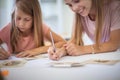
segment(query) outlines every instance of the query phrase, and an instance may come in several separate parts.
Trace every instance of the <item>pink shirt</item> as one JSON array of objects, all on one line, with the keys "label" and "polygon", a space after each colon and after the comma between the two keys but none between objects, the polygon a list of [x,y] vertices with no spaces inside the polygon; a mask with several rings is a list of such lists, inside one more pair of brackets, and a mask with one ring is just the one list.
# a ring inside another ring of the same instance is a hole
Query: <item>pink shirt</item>
[{"label": "pink shirt", "polygon": [[[120,29],[120,1],[119,0],[117,1],[118,0],[113,0],[113,2],[109,4],[105,4],[104,10],[105,8],[104,13],[104,19],[105,17],[104,21],[102,33],[102,37],[101,42],[105,42],[109,40],[110,38],[110,32],[115,30]],[[85,16],[83,22],[84,30],[87,34],[91,40],[95,41],[95,33],[94,35],[95,29],[95,21],[89,20],[91,19],[87,16],[86,18]]]},{"label": "pink shirt", "polygon": [[[33,35],[29,35],[31,36],[24,37],[23,39],[19,40],[18,47],[19,48],[17,48],[19,52],[26,50],[32,49],[36,47],[35,46]],[[0,38],[3,42],[7,44],[8,48],[8,50],[11,54],[12,52],[12,51],[10,43],[10,34],[11,24],[10,23],[8,24],[4,27],[2,27],[4,28],[0,30]],[[43,35],[45,36],[47,33],[49,29],[49,27],[45,24],[43,24]]]}]

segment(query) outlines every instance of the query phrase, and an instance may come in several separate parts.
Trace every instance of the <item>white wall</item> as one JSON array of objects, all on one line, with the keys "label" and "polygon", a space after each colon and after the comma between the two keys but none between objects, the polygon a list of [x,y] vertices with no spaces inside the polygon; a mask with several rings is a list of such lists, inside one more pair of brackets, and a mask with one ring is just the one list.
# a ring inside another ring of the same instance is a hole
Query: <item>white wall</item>
[{"label": "white wall", "polygon": [[45,23],[47,23],[53,31],[57,33],[58,34],[59,34],[64,38],[70,38],[71,34],[72,27],[73,23],[73,13],[70,9],[64,2],[64,0],[47,0],[43,1],[45,0],[40,0],[41,4],[40,2],[43,14],[43,16]]},{"label": "white wall", "polygon": [[0,28],[7,24],[9,21],[10,23],[11,18],[11,14],[13,5],[13,1],[15,0],[0,0]]},{"label": "white wall", "polygon": [[72,28],[73,24],[74,14],[71,10],[67,5],[66,6],[64,2],[63,4],[63,33],[66,38],[70,38],[72,33]]}]

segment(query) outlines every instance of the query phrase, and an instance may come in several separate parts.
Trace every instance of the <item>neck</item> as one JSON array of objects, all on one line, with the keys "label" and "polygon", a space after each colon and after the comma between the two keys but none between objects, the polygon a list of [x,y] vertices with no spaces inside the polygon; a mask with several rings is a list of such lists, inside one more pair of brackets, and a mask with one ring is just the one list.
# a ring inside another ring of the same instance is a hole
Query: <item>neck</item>
[{"label": "neck", "polygon": [[32,31],[30,29],[29,31],[23,32],[21,32],[21,36],[26,37],[30,35],[31,35]]},{"label": "neck", "polygon": [[89,14],[88,13],[89,18],[93,21],[95,21],[96,15],[95,7],[93,5],[92,7]]}]

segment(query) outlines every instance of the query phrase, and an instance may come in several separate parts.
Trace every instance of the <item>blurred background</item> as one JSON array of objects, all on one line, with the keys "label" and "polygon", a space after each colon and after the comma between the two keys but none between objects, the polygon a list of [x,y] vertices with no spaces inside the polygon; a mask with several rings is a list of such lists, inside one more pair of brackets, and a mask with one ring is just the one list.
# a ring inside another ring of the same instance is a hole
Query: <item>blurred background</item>
[{"label": "blurred background", "polygon": [[[43,21],[50,26],[51,29],[55,32],[59,34],[64,38],[67,39],[71,37],[71,31],[72,33],[71,29],[72,30],[73,19],[74,15],[73,17],[73,12],[71,11],[67,5],[65,5],[64,0],[39,0],[41,7],[43,15]],[[9,22],[10,22],[11,18],[11,14],[13,9],[15,0],[0,0],[0,28],[1,28]]]}]

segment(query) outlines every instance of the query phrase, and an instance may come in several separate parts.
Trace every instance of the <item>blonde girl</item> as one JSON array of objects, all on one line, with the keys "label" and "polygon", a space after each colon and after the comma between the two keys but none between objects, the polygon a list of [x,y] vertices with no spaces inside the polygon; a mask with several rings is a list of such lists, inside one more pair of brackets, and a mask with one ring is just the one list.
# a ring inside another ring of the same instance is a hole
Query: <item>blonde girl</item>
[{"label": "blonde girl", "polygon": [[57,47],[61,47],[65,42],[62,38],[52,31],[50,29],[44,22],[43,24],[41,10],[38,0],[16,0],[15,3],[15,7],[13,13],[12,12],[11,22],[4,27],[0,30],[0,44],[5,43],[6,43],[8,47],[8,51],[6,51],[2,48],[0,48],[0,59],[5,59],[9,58],[10,55],[14,53],[18,57],[31,57],[37,55],[41,53],[46,53],[49,46],[45,46],[44,44],[45,40],[44,39],[51,41],[50,35],[50,31],[52,32],[53,36],[54,39]]},{"label": "blonde girl", "polygon": [[[60,51],[65,53],[56,53],[55,55],[51,55],[50,58],[56,60],[60,59],[63,56],[60,56],[60,54],[65,55],[77,56],[87,54],[91,54],[91,53],[95,54],[98,53],[102,53],[109,52],[117,50],[120,46],[120,36],[119,38],[120,32],[120,0],[64,0],[66,5],[68,5],[73,12],[75,12],[75,19],[73,29],[72,37],[70,41],[68,41],[68,43],[64,45],[65,49],[64,50],[66,51]],[[86,33],[90,39],[95,43],[91,45],[84,45],[83,41],[82,36],[85,32]],[[53,54],[51,48],[50,47],[49,52],[48,50],[49,54]]]}]

